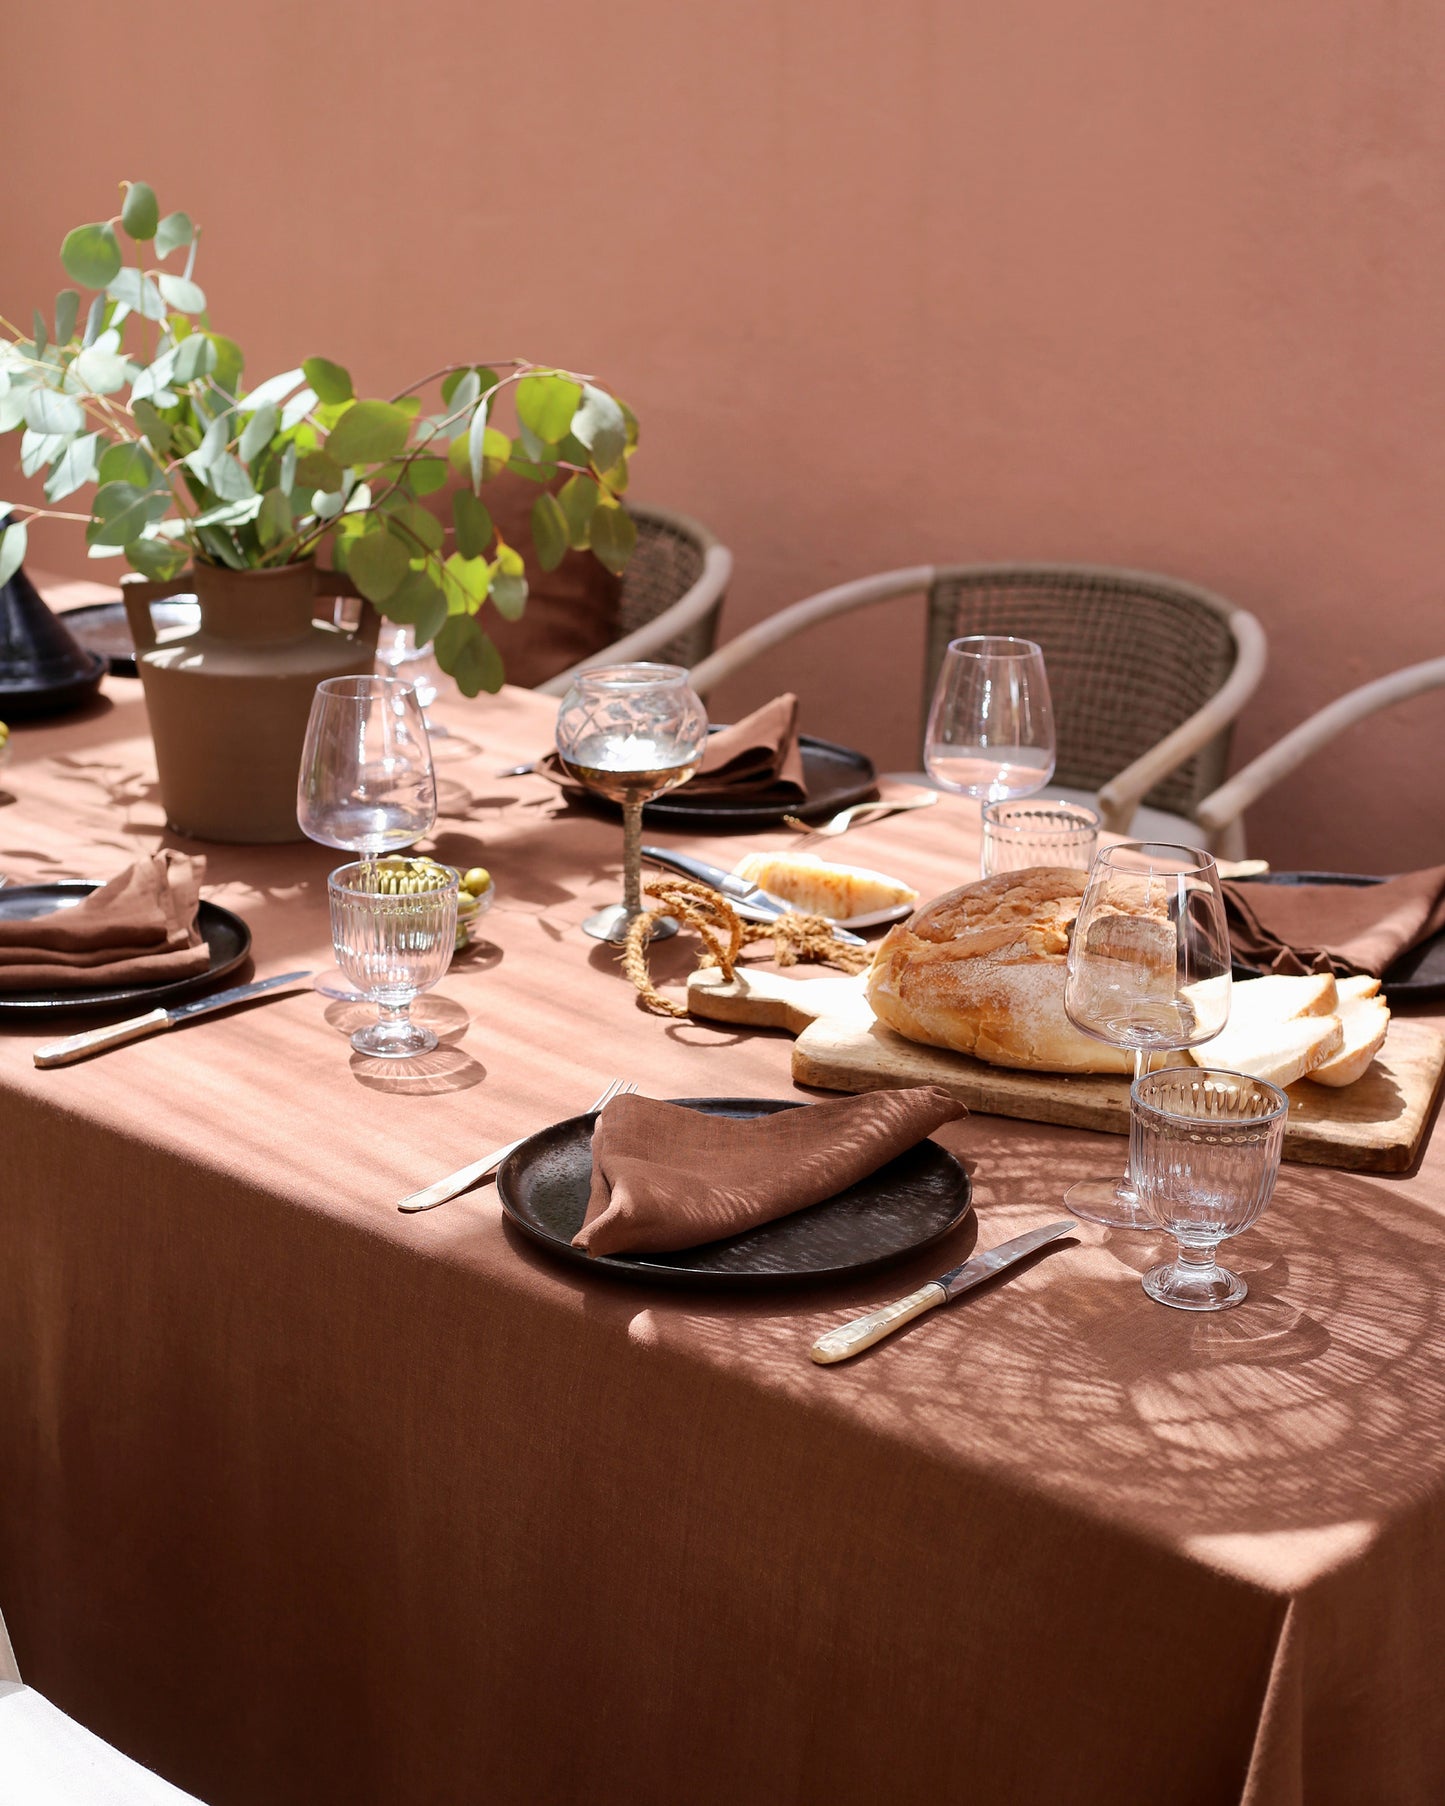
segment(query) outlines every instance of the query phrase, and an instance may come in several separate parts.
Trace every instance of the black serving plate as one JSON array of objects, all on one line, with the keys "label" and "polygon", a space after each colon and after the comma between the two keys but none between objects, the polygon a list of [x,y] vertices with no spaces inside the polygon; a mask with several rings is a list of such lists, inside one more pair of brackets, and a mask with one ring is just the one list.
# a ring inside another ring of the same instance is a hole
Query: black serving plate
[{"label": "black serving plate", "polygon": [[[963,1221],[970,1207],[971,1183],[961,1163],[936,1143],[924,1140],[859,1183],[821,1203],[723,1241],[669,1253],[592,1257],[570,1245],[585,1216],[592,1170],[591,1142],[595,1113],[570,1118],[532,1136],[505,1161],[497,1177],[498,1194],[505,1213],[517,1228],[557,1258],[634,1283],[751,1289],[853,1278],[934,1244]],[[670,1100],[684,1107],[716,1115],[747,1118],[810,1106],[785,1100],[705,1098]]]},{"label": "black serving plate", "polygon": [[686,784],[644,806],[643,822],[660,826],[758,829],[776,825],[788,814],[810,821],[826,817],[869,795],[876,786],[877,772],[871,760],[859,751],[806,735],[798,736],[807,799],[800,803],[789,790],[764,790],[733,798],[717,794],[689,796]]},{"label": "black serving plate", "polygon": [[[1404,954],[1387,969],[1381,978],[1386,999],[1392,1003],[1426,1002],[1445,997],[1445,931],[1441,931]],[[1230,882],[1292,885],[1325,884],[1359,887],[1376,885],[1387,881],[1381,876],[1320,872],[1269,873],[1252,879]],[[1235,977],[1248,978],[1263,975],[1260,968],[1235,963]]]},{"label": "black serving plate", "polygon": [[[122,603],[99,603],[66,611],[61,618],[75,639],[88,651],[106,660],[111,675],[133,677],[138,675],[130,626]],[[152,620],[159,639],[196,626],[199,621],[199,603],[194,596],[176,596],[150,604]]]},{"label": "black serving plate", "polygon": [[[210,965],[206,972],[156,985],[87,990],[0,992],[0,1021],[38,1021],[53,1015],[114,1013],[121,1016],[133,1005],[138,1013],[158,1007],[169,1007],[203,992],[238,969],[248,957],[252,937],[243,919],[212,902],[201,900],[196,921],[210,953]],[[0,887],[0,920],[29,920],[75,904],[101,886],[93,881],[70,880],[38,885]]]}]

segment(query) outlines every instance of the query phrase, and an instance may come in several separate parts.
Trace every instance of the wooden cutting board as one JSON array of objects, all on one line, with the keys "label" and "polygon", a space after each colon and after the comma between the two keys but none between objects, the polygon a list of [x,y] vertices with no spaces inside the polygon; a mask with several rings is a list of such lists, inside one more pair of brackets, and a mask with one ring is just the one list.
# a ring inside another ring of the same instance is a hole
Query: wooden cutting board
[{"label": "wooden cutting board", "polygon": [[[688,1007],[696,1016],[796,1033],[791,1076],[800,1084],[849,1093],[933,1083],[979,1112],[1127,1135],[1129,1083],[1124,1077],[1036,1073],[991,1066],[965,1055],[912,1043],[877,1021],[863,996],[863,977],[798,979],[752,970],[727,983],[717,970],[700,970],[688,982]],[[1427,1134],[1445,1063],[1445,1037],[1427,1023],[1395,1017],[1384,1046],[1367,1073],[1352,1086],[1336,1090],[1302,1081],[1291,1088],[1283,1157],[1294,1162],[1391,1173],[1410,1168]]]}]

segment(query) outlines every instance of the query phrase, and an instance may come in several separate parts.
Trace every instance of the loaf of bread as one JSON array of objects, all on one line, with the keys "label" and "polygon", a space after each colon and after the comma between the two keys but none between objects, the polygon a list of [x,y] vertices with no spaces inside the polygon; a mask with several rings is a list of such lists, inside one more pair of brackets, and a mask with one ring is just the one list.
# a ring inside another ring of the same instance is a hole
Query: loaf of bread
[{"label": "loaf of bread", "polygon": [[879,946],[865,989],[877,1018],[910,1040],[969,1054],[995,1065],[1055,1072],[1123,1073],[1132,1071],[1132,1055],[1086,1035],[1069,1022],[1063,1003],[1069,933],[1085,889],[1086,873],[1073,869],[1035,867],[1001,874],[948,892],[890,931]]},{"label": "loaf of bread", "polygon": [[747,854],[735,868],[737,874],[787,902],[800,912],[816,914],[838,921],[918,902],[918,891],[875,870],[826,861],[809,853]]}]

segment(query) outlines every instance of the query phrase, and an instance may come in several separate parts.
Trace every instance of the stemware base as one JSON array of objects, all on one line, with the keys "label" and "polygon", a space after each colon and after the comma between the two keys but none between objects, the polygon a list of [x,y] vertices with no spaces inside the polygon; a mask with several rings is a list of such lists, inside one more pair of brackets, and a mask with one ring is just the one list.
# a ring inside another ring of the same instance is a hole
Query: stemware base
[{"label": "stemware base", "polygon": [[365,1002],[365,994],[357,989],[339,968],[333,966],[317,974],[312,981],[313,991],[328,998],[344,1002]]},{"label": "stemware base", "polygon": [[1138,1195],[1127,1180],[1090,1179],[1077,1182],[1069,1187],[1064,1194],[1065,1207],[1072,1215],[1079,1216],[1111,1228],[1157,1232],[1159,1225],[1145,1215]]},{"label": "stemware base", "polygon": [[380,1020],[356,1031],[350,1037],[350,1044],[355,1051],[367,1055],[384,1058],[408,1058],[434,1049],[439,1045],[438,1036],[431,1030],[415,1022]]},{"label": "stemware base", "polygon": [[1247,1295],[1247,1284],[1241,1277],[1216,1263],[1200,1266],[1181,1262],[1157,1265],[1142,1276],[1143,1289],[1155,1301],[1179,1310],[1208,1312],[1230,1308],[1240,1303]]},{"label": "stemware base", "polygon": [[[581,925],[584,932],[593,938],[618,945],[625,943],[630,922],[634,919],[624,904],[616,904],[598,911],[586,918]],[[672,917],[663,917],[653,922],[649,939],[654,940],[666,939],[678,933],[679,923]]]}]

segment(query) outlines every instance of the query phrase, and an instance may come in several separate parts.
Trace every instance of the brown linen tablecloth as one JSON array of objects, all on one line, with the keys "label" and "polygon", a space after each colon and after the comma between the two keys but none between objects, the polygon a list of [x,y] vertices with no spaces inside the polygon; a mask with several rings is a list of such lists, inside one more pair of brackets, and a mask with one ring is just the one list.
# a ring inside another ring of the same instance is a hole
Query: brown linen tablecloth
[{"label": "brown linen tablecloth", "polygon": [[[0,1037],[0,1596],[26,1677],[94,1729],[215,1805],[842,1806],[880,1799],[1065,1806],[1424,1806],[1445,1796],[1440,1623],[1445,1620],[1445,1161],[1439,1136],[1416,1174],[1392,1179],[1286,1166],[1271,1211],[1231,1252],[1252,1291],[1243,1309],[1202,1321],[1152,1305],[1138,1286],[1152,1243],[1099,1231],[836,1369],[807,1359],[819,1332],[962,1259],[975,1230],[890,1274],[838,1290],[746,1297],[625,1288],[548,1261],[504,1228],[491,1187],[425,1215],[400,1216],[395,1196],[513,1135],[580,1108],[616,1073],[656,1096],[792,1094],[787,1037],[650,1018],[580,919],[618,891],[619,826],[566,804],[548,783],[491,776],[545,741],[552,703],[512,691],[444,714],[483,750],[442,764],[441,856],[494,871],[500,899],[483,926],[495,949],[449,975],[429,1006],[449,1037],[444,1058],[391,1075],[349,1054],[346,1009],[298,994],[51,1072],[31,1066],[38,1028]],[[0,816],[0,869],[16,880],[107,874],[163,839],[138,688],[112,682],[112,707],[48,729],[19,729]],[[1066,1183],[1122,1164],[1122,1140],[977,1116],[939,1132],[973,1170],[983,1246],[1059,1217]],[[324,848],[210,849],[210,893],[251,921],[259,974],[328,961]],[[850,835],[845,854],[936,892],[971,874],[976,814],[953,800]],[[681,938],[656,951],[660,972],[689,964]]]}]

